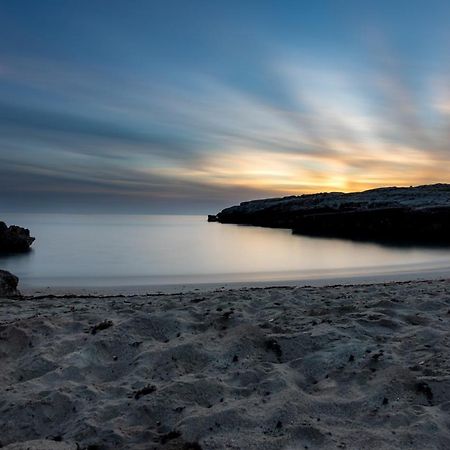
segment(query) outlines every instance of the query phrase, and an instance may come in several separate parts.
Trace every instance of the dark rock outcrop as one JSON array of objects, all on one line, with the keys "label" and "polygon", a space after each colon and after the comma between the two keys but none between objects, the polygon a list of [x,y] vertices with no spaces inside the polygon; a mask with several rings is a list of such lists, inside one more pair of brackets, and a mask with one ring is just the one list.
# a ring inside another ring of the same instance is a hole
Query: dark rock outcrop
[{"label": "dark rock outcrop", "polygon": [[208,222],[218,222],[218,219],[216,215],[208,215]]},{"label": "dark rock outcrop", "polygon": [[437,184],[406,188],[382,188],[356,193],[326,193],[250,201],[223,210],[216,216],[218,222],[284,228],[290,228],[295,233],[315,236],[338,237],[360,240],[369,240],[418,243],[450,243],[450,184]]},{"label": "dark rock outcrop", "polygon": [[12,225],[8,227],[4,222],[0,222],[0,253],[11,253],[24,252],[29,250],[32,243],[34,242],[35,238],[30,236],[30,231],[27,229],[18,226]]},{"label": "dark rock outcrop", "polygon": [[0,297],[6,297],[15,296],[19,294],[17,287],[19,279],[14,275],[9,272],[0,269]]}]

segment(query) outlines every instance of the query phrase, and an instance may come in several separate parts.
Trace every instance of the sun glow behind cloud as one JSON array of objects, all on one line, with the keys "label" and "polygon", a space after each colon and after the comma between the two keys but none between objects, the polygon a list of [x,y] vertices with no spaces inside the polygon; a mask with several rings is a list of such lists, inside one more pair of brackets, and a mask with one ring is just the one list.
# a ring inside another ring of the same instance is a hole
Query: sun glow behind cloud
[{"label": "sun glow behind cloud", "polygon": [[[414,122],[411,118],[417,112],[410,104],[409,94],[402,85],[395,88],[395,80],[388,81],[388,74],[372,74],[366,81],[366,92],[354,88],[352,77],[335,71],[331,66],[314,71],[311,67],[306,71],[301,69],[304,65],[300,61],[296,64],[291,61],[289,65],[283,62],[274,64],[277,68],[284,67],[279,82],[290,101],[290,109],[284,109],[219,84],[203,80],[203,96],[199,102],[200,108],[189,104],[191,120],[194,116],[196,129],[203,129],[214,143],[196,156],[195,162],[189,161],[160,168],[147,168],[146,173],[218,186],[235,186],[277,195],[287,195],[331,190],[348,191],[391,185],[409,185],[446,180],[448,155],[440,150],[444,144],[445,125],[431,131],[423,124]],[[441,105],[434,108],[436,113],[445,124],[445,108]],[[380,106],[371,104],[372,97],[390,99],[387,103]],[[425,142],[422,135],[432,132],[433,138]],[[392,96],[403,101],[393,104],[389,103]],[[185,105],[179,103],[176,108],[181,112]]]}]

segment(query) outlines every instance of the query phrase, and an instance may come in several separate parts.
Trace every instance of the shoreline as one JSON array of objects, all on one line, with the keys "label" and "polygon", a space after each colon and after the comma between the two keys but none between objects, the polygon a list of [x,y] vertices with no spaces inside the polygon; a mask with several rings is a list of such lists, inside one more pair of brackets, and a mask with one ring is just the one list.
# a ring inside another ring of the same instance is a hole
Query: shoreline
[{"label": "shoreline", "polygon": [[46,283],[40,282],[40,284],[26,283],[22,279],[18,289],[24,296],[45,295],[97,295],[101,296],[114,295],[139,295],[161,293],[165,294],[198,292],[202,292],[220,289],[229,289],[279,287],[289,286],[304,287],[323,287],[339,285],[349,285],[374,284],[398,282],[407,282],[450,279],[450,268],[427,269],[423,268],[417,271],[409,269],[387,272],[383,271],[369,275],[338,275],[326,277],[322,275],[315,277],[307,276],[302,278],[286,276],[278,279],[247,281],[177,282],[155,284],[141,283],[134,281],[126,284],[110,285],[106,283],[80,286],[80,280],[76,284],[64,283],[58,286],[45,286]]},{"label": "shoreline", "polygon": [[412,284],[422,284],[427,285],[431,283],[450,283],[450,277],[428,279],[382,280],[378,281],[362,280],[359,282],[342,282],[322,284],[299,284],[295,282],[282,284],[274,284],[262,282],[258,284],[238,283],[238,285],[227,285],[221,284],[198,287],[198,285],[187,286],[170,285],[165,288],[168,290],[158,289],[153,291],[145,286],[141,288],[146,290],[139,291],[139,287],[133,287],[131,291],[124,291],[115,287],[110,291],[106,288],[102,288],[91,290],[89,288],[77,290],[78,289],[63,288],[60,291],[52,288],[48,291],[43,292],[36,290],[26,291],[17,296],[7,299],[9,300],[26,301],[49,299],[61,300],[66,299],[91,299],[96,300],[117,298],[118,299],[126,299],[141,298],[183,296],[205,294],[213,294],[231,292],[249,292],[263,290],[321,289],[326,290],[336,288],[351,289],[356,288],[386,286],[400,286]]},{"label": "shoreline", "polygon": [[290,286],[255,287],[126,296],[50,295],[0,301],[0,380],[5,393],[0,400],[0,442],[6,450],[42,449],[69,450],[83,449],[190,450],[248,449],[252,450],[337,449],[450,448],[450,350],[450,279],[314,287]]}]

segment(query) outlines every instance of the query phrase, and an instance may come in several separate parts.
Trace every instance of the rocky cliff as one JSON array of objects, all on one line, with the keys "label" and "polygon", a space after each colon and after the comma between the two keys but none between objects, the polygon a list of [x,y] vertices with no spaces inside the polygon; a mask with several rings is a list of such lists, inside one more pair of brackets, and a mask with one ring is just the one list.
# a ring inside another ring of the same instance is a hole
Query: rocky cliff
[{"label": "rocky cliff", "polygon": [[294,233],[317,236],[340,237],[355,239],[405,241],[429,243],[450,243],[450,184],[436,184],[406,188],[383,188],[354,193],[325,193],[258,200],[246,202],[223,210],[208,220],[224,223],[242,224],[293,229]]}]

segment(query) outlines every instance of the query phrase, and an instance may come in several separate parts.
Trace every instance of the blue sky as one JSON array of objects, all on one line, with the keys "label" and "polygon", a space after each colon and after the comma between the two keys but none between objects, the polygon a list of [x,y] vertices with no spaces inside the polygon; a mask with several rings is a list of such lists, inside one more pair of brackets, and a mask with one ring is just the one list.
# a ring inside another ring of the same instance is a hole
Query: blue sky
[{"label": "blue sky", "polygon": [[450,80],[449,73],[450,3],[443,1],[192,1],[0,0],[0,206],[4,211],[211,212],[247,199],[322,191],[349,191],[389,185],[406,185],[449,181]]}]

